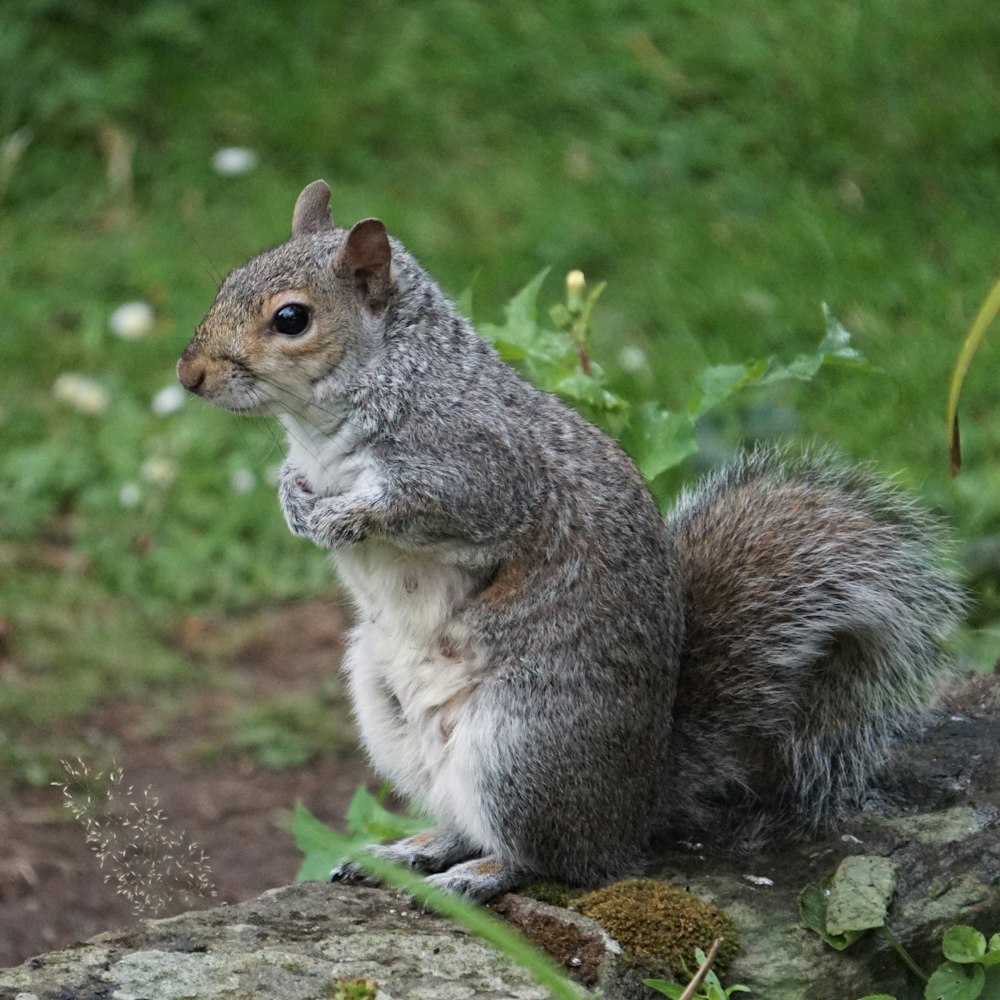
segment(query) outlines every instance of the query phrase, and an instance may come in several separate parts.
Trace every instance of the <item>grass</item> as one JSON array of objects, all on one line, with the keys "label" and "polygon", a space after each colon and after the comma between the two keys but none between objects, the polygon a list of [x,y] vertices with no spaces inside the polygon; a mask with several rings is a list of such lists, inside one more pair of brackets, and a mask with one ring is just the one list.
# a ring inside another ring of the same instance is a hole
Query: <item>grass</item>
[{"label": "grass", "polygon": [[[0,711],[15,719],[34,698],[32,722],[15,723],[9,743],[18,748],[41,719],[55,720],[124,690],[197,683],[187,663],[163,641],[171,622],[197,608],[235,608],[315,593],[330,581],[322,556],[286,535],[268,478],[282,453],[273,430],[191,403],[162,417],[149,409],[226,269],[286,235],[294,196],[313,177],[331,181],[338,220],[380,215],[452,293],[473,286],[476,316],[495,320],[501,305],[545,265],[554,269],[542,298],[560,298],[559,277],[574,266],[609,284],[597,312],[595,355],[611,369],[619,392],[676,405],[705,365],[810,350],[822,335],[824,300],[884,375],[826,374],[806,389],[763,390],[701,428],[707,456],[725,452],[742,436],[776,433],[826,441],[878,464],[955,520],[963,540],[981,542],[974,575],[984,600],[980,623],[996,619],[998,566],[988,542],[1000,529],[1000,428],[988,374],[997,354],[987,342],[967,383],[963,415],[966,472],[949,481],[944,421],[947,374],[964,332],[1000,269],[995,223],[1000,189],[999,9],[916,0],[757,0],[736,6],[645,0],[554,0],[542,6],[438,0],[422,4],[317,2],[244,8],[208,0],[8,0],[0,51],[0,423],[0,603],[17,669],[0,677]],[[94,378],[108,395],[104,412],[83,415],[53,397],[53,384],[68,371]],[[112,310],[135,298],[151,303],[157,320],[149,335],[127,342],[107,330]],[[212,155],[229,144],[255,150],[258,168],[235,178],[213,172]],[[55,570],[24,555],[42,549],[74,553],[78,568]]]}]

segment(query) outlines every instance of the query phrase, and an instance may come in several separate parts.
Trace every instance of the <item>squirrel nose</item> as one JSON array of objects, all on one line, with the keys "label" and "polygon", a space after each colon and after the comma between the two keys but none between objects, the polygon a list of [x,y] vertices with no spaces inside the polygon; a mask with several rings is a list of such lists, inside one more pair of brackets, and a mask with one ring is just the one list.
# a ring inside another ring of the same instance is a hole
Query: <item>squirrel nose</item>
[{"label": "squirrel nose", "polygon": [[190,392],[198,394],[206,379],[207,371],[205,367],[194,363],[189,358],[181,357],[177,364],[177,376],[182,385]]}]

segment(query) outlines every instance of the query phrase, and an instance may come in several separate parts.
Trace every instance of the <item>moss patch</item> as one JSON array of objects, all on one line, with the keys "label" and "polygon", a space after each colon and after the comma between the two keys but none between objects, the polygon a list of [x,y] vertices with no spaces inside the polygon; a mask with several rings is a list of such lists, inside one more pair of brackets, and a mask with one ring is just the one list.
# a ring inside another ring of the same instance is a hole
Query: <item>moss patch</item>
[{"label": "moss patch", "polygon": [[376,1000],[378,993],[378,983],[372,979],[351,978],[349,979],[341,979],[336,982],[332,996],[333,1000]]},{"label": "moss patch", "polygon": [[550,905],[568,907],[578,898],[585,894],[584,890],[572,887],[560,882],[550,880],[538,879],[517,890],[520,894]]},{"label": "moss patch", "polygon": [[596,890],[576,899],[573,908],[596,920],[638,961],[653,968],[666,963],[674,973],[686,966],[692,969],[695,948],[708,950],[717,936],[724,939],[715,963],[716,969],[724,969],[738,951],[738,938],[735,924],[727,913],[668,883],[651,879],[630,879]]}]

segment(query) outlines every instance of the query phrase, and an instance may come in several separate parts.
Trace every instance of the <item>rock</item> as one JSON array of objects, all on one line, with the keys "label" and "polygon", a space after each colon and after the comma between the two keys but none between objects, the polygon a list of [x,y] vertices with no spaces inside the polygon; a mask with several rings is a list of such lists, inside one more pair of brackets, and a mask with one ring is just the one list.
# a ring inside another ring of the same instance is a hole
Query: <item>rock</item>
[{"label": "rock", "polygon": [[523,971],[439,916],[424,913],[387,890],[305,883],[271,890],[254,901],[140,923],[135,929],[99,936],[82,945],[49,954],[0,973],[0,1000],[67,998],[78,1000],[180,1000],[184,998],[239,1000],[272,997],[287,1000],[329,1000],[339,978],[372,978],[381,984],[379,1000],[394,998],[540,1000],[548,995]]},{"label": "rock", "polygon": [[893,777],[866,809],[841,821],[836,836],[769,854],[742,859],[705,854],[696,849],[662,851],[651,873],[727,910],[736,922],[743,946],[723,982],[747,984],[768,1000],[848,1000],[883,992],[902,1000],[923,1000],[923,985],[906,968],[883,934],[871,931],[843,952],[837,952],[799,923],[798,900],[803,888],[831,874],[848,855],[876,855],[899,865],[900,882],[888,912],[888,926],[927,974],[942,962],[941,942],[944,931],[954,924],[971,924],[989,936],[1000,928],[1000,719],[942,712],[919,744],[901,747],[888,772]]},{"label": "rock", "polygon": [[[799,923],[798,902],[802,889],[833,872],[845,857],[864,854],[888,859],[899,868],[899,884],[888,913],[889,928],[928,973],[941,962],[940,943],[946,928],[964,922],[989,935],[1000,930],[1000,722],[997,678],[979,679],[954,696],[919,744],[901,747],[881,789],[861,811],[844,819],[836,836],[770,854],[741,859],[710,854],[693,845],[661,852],[651,873],[727,909],[738,927],[742,950],[732,962],[724,982],[748,984],[764,1000],[849,1000],[882,991],[903,1000],[921,1000],[924,989],[877,930],[838,953]],[[377,980],[380,998],[540,998],[548,995],[522,969],[441,917],[421,912],[388,890],[309,883],[277,889],[249,902],[153,921],[0,971],[0,1000],[179,1000],[183,998],[329,1000],[339,979],[357,977]],[[510,895],[496,906],[512,922],[536,937],[589,986],[600,986],[608,1000],[652,999],[655,995],[641,984],[642,972],[593,921],[555,906]]]}]

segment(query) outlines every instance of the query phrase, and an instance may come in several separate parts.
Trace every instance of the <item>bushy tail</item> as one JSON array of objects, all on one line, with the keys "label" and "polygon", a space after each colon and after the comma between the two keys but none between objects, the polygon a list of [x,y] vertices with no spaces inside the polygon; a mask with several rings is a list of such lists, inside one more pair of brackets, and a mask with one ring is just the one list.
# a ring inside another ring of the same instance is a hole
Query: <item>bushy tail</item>
[{"label": "bushy tail", "polygon": [[860,797],[874,771],[884,763],[892,740],[913,726],[948,661],[941,644],[959,622],[965,598],[946,569],[945,534],[935,520],[867,468],[851,467],[824,453],[791,458],[772,449],[756,449],[683,496],[669,521],[686,581],[686,643],[671,741],[673,755],[660,824],[672,835],[715,840],[737,849],[814,833],[839,808]]}]

